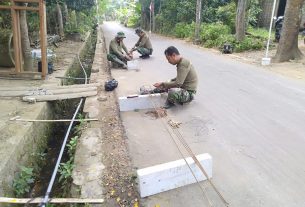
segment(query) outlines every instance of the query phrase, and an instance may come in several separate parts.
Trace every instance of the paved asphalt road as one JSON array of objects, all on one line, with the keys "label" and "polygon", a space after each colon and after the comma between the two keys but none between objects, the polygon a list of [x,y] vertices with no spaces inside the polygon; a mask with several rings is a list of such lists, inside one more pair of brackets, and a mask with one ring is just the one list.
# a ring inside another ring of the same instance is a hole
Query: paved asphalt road
[{"label": "paved asphalt road", "polygon": [[[210,152],[213,158],[213,181],[230,205],[236,207],[300,207],[305,206],[305,84],[276,75],[261,68],[238,62],[226,56],[213,53],[176,39],[152,35],[152,41],[154,49],[153,56],[147,60],[139,60],[141,71],[112,70],[112,75],[119,80],[119,87],[117,91],[119,96],[135,93],[141,85],[152,84],[157,81],[167,80],[175,76],[175,67],[167,63],[163,53],[167,46],[173,45],[177,47],[182,55],[191,60],[199,76],[199,85],[198,92],[193,102],[186,106],[170,109],[169,114],[173,119],[183,123],[180,130],[195,154]],[[131,157],[135,167],[140,168],[175,160],[181,158],[169,139],[159,120],[153,120],[141,112],[125,112],[121,114],[128,138]],[[182,206],[208,206],[198,188],[195,184],[153,196],[142,200],[145,206],[152,206],[156,205],[177,207]],[[129,49],[136,43],[137,37],[132,30],[113,23],[107,22],[102,26],[107,44],[114,36],[117,31],[124,31],[128,37],[124,41]],[[208,187],[209,195],[216,206],[222,206],[217,198]]]}]

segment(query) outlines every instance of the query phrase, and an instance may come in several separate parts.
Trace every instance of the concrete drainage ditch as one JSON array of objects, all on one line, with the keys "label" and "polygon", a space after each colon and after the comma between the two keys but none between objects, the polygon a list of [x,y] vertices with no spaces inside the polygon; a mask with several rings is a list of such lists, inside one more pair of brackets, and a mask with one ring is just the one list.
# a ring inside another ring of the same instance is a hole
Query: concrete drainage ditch
[{"label": "concrete drainage ditch", "polygon": [[[45,194],[61,145],[69,123],[62,122],[56,123],[35,122],[33,123],[22,123],[26,128],[21,136],[16,137],[17,149],[11,150],[9,158],[0,168],[1,175],[0,184],[0,195],[10,197],[25,197],[29,198],[36,197],[41,197]],[[81,121],[74,124],[70,134],[67,146],[57,176],[52,192],[52,197],[71,197],[71,186],[74,155],[77,142],[86,123]],[[80,59],[88,77],[90,76],[95,50],[96,40],[96,34],[92,33],[87,39],[80,51],[79,57],[75,57],[74,61],[70,66],[64,76],[73,78],[71,79],[62,79],[62,85],[81,84],[85,80],[74,80],[73,77],[84,78],[83,72],[78,59]],[[46,103],[36,103],[37,111],[34,112],[39,114],[36,119],[46,120],[71,119],[71,118],[80,99],[69,99],[71,100],[57,101]],[[79,115],[76,117],[81,120],[85,117],[82,114],[82,108],[84,104],[82,104]],[[13,135],[16,124],[13,124],[11,131]],[[12,204],[4,205],[0,206],[12,206]],[[10,166],[4,166],[6,162]]]}]

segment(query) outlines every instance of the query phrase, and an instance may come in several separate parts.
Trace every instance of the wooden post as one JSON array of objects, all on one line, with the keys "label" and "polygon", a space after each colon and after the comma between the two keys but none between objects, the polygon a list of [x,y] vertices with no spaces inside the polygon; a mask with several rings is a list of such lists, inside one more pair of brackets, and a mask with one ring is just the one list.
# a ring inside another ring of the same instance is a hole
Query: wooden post
[{"label": "wooden post", "polygon": [[[21,60],[20,56],[21,52],[19,45],[20,46],[19,42],[21,41],[20,38],[20,36],[18,34],[18,16],[16,10],[13,8],[11,8],[12,19],[13,27],[13,37],[14,47],[15,67],[15,71],[16,73],[20,73],[21,71]],[[15,4],[14,0],[11,0],[12,7],[13,6],[15,6]]]},{"label": "wooden post", "polygon": [[45,2],[44,0],[40,0],[39,3],[39,8],[40,26],[40,36],[41,54],[42,72],[42,79],[45,79],[47,72],[47,41],[46,22],[46,7]]},{"label": "wooden post", "polygon": [[20,72],[23,72],[24,71],[23,58],[24,60],[22,49],[21,37],[20,22],[20,10],[16,10],[16,15],[17,19],[16,17],[17,23],[17,31],[19,42],[18,40],[19,45],[18,45],[20,56],[19,54],[20,59],[19,57],[20,61]]}]

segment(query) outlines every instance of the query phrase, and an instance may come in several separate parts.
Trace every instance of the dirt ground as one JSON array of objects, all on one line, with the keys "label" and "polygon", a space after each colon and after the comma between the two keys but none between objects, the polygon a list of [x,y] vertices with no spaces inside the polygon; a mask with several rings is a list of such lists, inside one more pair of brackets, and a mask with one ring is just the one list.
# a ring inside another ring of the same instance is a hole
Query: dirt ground
[{"label": "dirt ground", "polygon": [[[270,65],[261,67],[266,70],[272,71],[273,72],[293,79],[297,79],[301,81],[305,81],[305,45],[303,39],[299,39],[299,48],[304,55],[303,59],[301,60],[292,60],[288,62],[280,63],[271,63]],[[266,52],[267,51],[264,50],[260,51],[251,51],[240,53],[234,53],[230,55],[228,55],[237,60],[255,65],[259,65],[261,66],[261,61],[263,57],[265,57]],[[269,52],[269,57],[273,58],[276,52],[276,48],[272,48]]]}]

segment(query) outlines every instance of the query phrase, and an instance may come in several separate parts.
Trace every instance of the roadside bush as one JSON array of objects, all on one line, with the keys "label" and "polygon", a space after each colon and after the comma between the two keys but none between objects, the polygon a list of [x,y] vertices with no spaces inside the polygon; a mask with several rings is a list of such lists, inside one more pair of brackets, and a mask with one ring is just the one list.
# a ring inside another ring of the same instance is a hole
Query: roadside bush
[{"label": "roadside bush", "polygon": [[[211,24],[203,24],[201,29],[200,38],[204,45],[209,44],[207,45],[211,45],[210,42],[210,41],[214,41],[218,39],[220,36],[227,35],[231,34],[231,31],[229,27],[230,26],[224,25],[221,23],[213,23]],[[216,44],[215,44],[212,46],[216,46]]]},{"label": "roadside bush", "polygon": [[[266,29],[262,28],[255,28],[250,26],[250,27],[247,28],[247,33],[250,34],[255,37],[264,39],[268,39],[269,33],[270,32]],[[271,35],[273,38],[274,36],[274,30]]]},{"label": "roadside bush", "polygon": [[174,29],[173,31],[174,26],[171,22],[167,21],[166,20],[163,15],[156,15],[155,19],[156,27],[157,31],[161,33],[161,34],[168,35],[168,36],[173,35],[174,37]]},{"label": "roadside bush", "polygon": [[224,25],[228,25],[230,27],[231,31],[233,31],[235,30],[235,26],[236,10],[236,5],[234,1],[232,1],[232,2],[224,6],[219,7],[216,12],[216,16],[218,21],[222,22]]},{"label": "roadside bush", "polygon": [[261,39],[246,37],[243,41],[234,43],[234,51],[236,52],[240,52],[250,50],[260,50],[264,48],[264,41],[261,40]]},{"label": "roadside bush", "polygon": [[202,28],[200,36],[204,46],[208,48],[217,48],[221,50],[223,49],[223,44],[227,43],[232,45],[234,49],[234,52],[240,52],[248,50],[260,50],[264,48],[264,44],[266,39],[267,39],[268,33],[262,29],[254,29],[252,28],[250,29],[251,35],[246,36],[244,40],[240,42],[236,41],[235,37],[231,32],[229,26],[221,24],[222,23],[217,23],[213,24],[204,24]]},{"label": "roadside bush", "polygon": [[189,38],[193,37],[195,28],[195,23],[193,22],[190,24],[182,23],[178,23],[175,25],[174,32],[175,36],[179,38]]},{"label": "roadside bush", "polygon": [[34,175],[33,168],[26,167],[22,166],[21,169],[21,171],[15,179],[14,178],[13,186],[16,196],[19,197],[30,191],[31,186],[34,182],[35,177]]}]

